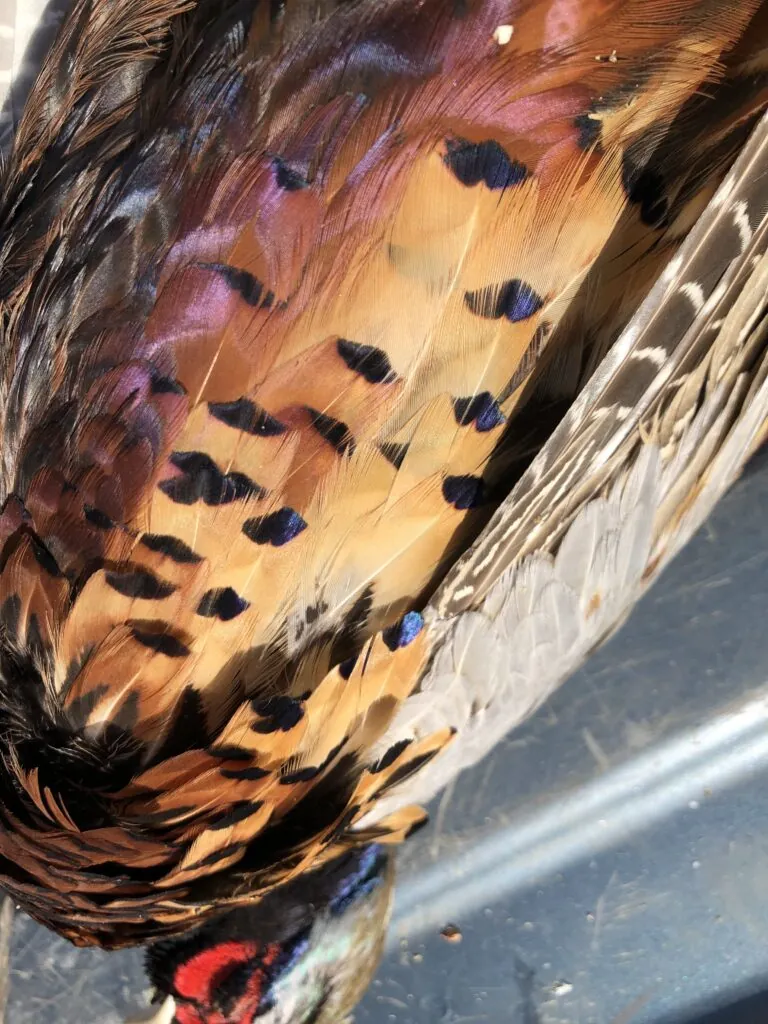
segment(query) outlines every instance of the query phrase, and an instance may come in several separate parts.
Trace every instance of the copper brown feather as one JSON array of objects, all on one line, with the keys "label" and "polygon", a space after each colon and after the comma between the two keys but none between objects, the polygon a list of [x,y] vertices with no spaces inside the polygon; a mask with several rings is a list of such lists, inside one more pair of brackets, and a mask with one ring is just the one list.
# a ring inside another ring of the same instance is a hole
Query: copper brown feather
[{"label": "copper brown feather", "polygon": [[765,10],[756,2],[641,0],[580,4],[523,0],[236,3],[78,0],[34,88],[2,178],[0,294],[3,324],[0,717],[4,763],[0,840],[2,883],[31,914],[78,942],[116,946],[182,930],[215,910],[244,903],[370,839],[397,843],[422,817],[403,807],[368,829],[354,829],[381,796],[451,741],[450,725],[416,742],[373,753],[433,655],[420,611],[452,563],[479,532],[687,234],[766,105]]}]

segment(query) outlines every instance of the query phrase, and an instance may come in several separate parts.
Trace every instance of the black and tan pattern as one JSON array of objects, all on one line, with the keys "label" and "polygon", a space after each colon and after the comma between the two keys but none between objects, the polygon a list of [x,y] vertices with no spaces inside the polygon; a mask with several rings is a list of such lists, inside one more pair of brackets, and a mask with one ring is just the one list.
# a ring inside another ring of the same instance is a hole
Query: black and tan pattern
[{"label": "black and tan pattern", "polygon": [[[556,0],[284,0],[133,0],[108,5],[77,0],[32,92],[0,185],[0,290],[2,341],[0,512],[0,881],[32,914],[78,941],[115,945],[174,935],[223,909],[253,903],[367,844],[400,842],[423,818],[408,802],[428,795],[539,702],[616,623],[742,463],[762,432],[764,335],[756,317],[764,253],[768,15],[759,0],[628,0],[559,5]],[[257,969],[275,985],[276,954]]]}]

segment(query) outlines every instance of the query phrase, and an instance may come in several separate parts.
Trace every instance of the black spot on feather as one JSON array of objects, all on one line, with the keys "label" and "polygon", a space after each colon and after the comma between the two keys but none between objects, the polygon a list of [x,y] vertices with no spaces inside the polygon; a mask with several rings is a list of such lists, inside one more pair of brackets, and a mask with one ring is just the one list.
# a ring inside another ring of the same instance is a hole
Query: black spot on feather
[{"label": "black spot on feather", "polygon": [[405,763],[395,770],[378,792],[384,793],[399,783],[405,781],[417,772],[434,758],[440,751],[440,747],[438,749],[424,753]]},{"label": "black spot on feather", "polygon": [[577,144],[583,150],[590,150],[601,145],[602,122],[598,119],[592,117],[588,114],[584,114],[574,118],[574,124],[578,131]]},{"label": "black spot on feather", "polygon": [[26,632],[25,645],[29,656],[34,664],[42,669],[47,669],[51,665],[53,658],[53,653],[50,643],[43,639],[38,617],[36,613],[32,613],[28,617],[26,625]]},{"label": "black spot on feather", "polygon": [[202,561],[202,557],[198,555],[189,546],[179,539],[171,535],[153,534],[144,534],[141,538],[141,543],[150,550],[166,557],[179,564],[195,564]]},{"label": "black spot on feather", "polygon": [[472,292],[465,293],[465,303],[473,313],[486,319],[498,319],[505,317],[513,323],[524,321],[534,315],[543,306],[544,301],[531,286],[518,279],[512,279],[501,285],[494,285]]},{"label": "black spot on feather", "polygon": [[505,418],[498,404],[491,394],[486,391],[475,396],[454,399],[453,403],[455,417],[459,425],[466,426],[474,423],[477,431],[481,433],[490,431],[504,422]]},{"label": "black spot on feather", "polygon": [[135,689],[131,689],[122,699],[117,709],[110,712],[110,725],[114,728],[116,728],[123,732],[130,732],[134,730],[138,721],[139,701],[139,696]]},{"label": "black spot on feather", "polygon": [[428,823],[428,819],[425,815],[425,817],[414,822],[409,826],[403,835],[405,840],[409,840],[413,836],[424,828]]},{"label": "black spot on feather", "polygon": [[308,187],[309,183],[305,176],[279,157],[273,157],[273,164],[275,171],[275,180],[280,188],[287,191],[298,191]]},{"label": "black spot on feather", "polygon": [[334,829],[334,837],[344,833],[354,821],[360,812],[361,808],[360,804],[354,804],[348,808],[339,821]]},{"label": "black spot on feather", "polygon": [[665,182],[663,176],[656,170],[635,161],[629,152],[625,152],[622,161],[622,182],[628,198],[633,204],[639,205],[641,220],[648,226],[661,227],[666,223],[669,205],[665,190]]},{"label": "black spot on feather", "polygon": [[312,625],[324,614],[328,611],[329,607],[328,603],[322,600],[320,600],[314,605],[309,605],[305,608],[304,619],[306,625]]},{"label": "black spot on feather", "polygon": [[180,382],[174,378],[153,374],[151,380],[151,392],[154,394],[173,394],[182,395],[186,394],[186,390]]},{"label": "black spot on feather", "polygon": [[105,577],[108,586],[122,595],[130,598],[146,600],[161,600],[167,598],[178,589],[175,585],[160,579],[147,570],[140,569],[128,572],[106,572]]},{"label": "black spot on feather", "polygon": [[92,652],[92,648],[87,648],[69,660],[59,696],[62,703],[68,703],[68,696],[76,680],[80,674],[88,660]]},{"label": "black spot on feather", "polygon": [[338,664],[338,669],[339,673],[343,679],[348,680],[354,670],[357,661],[357,657],[351,657],[346,659]]},{"label": "black spot on feather", "polygon": [[171,658],[187,657],[190,653],[190,649],[184,642],[169,632],[156,632],[133,626],[132,633],[137,642],[150,649]]},{"label": "black spot on feather", "polygon": [[398,622],[382,631],[382,638],[389,651],[394,651],[407,646],[419,635],[424,625],[424,620],[421,614],[415,611],[409,611]]},{"label": "black spot on feather", "polygon": [[218,273],[232,290],[239,294],[242,299],[250,306],[255,307],[269,308],[273,305],[275,296],[272,291],[265,291],[263,283],[248,271],[221,263],[202,263],[198,265]]},{"label": "black spot on feather", "polygon": [[191,686],[186,686],[174,710],[170,727],[160,750],[155,756],[155,762],[160,763],[192,749],[206,749],[211,741],[211,736],[201,694]]},{"label": "black spot on feather", "polygon": [[322,438],[330,444],[338,454],[342,456],[347,455],[351,456],[355,450],[356,444],[347,425],[343,422],[309,407],[307,407],[314,428]]},{"label": "black spot on feather", "polygon": [[254,765],[248,767],[233,769],[220,769],[220,774],[225,778],[234,780],[249,781],[257,781],[269,775],[269,771]]},{"label": "black spot on feather", "polygon": [[184,475],[160,482],[159,487],[173,502],[180,504],[191,505],[201,499],[209,506],[218,506],[253,497],[260,498],[266,495],[267,491],[244,474],[237,472],[223,473],[209,456],[201,451],[173,452],[169,460]]},{"label": "black spot on feather", "polygon": [[372,586],[368,586],[362,591],[353,604],[345,614],[342,621],[334,631],[329,652],[330,664],[346,663],[347,659],[359,649],[361,637],[372,612],[374,600],[374,590]]},{"label": "black spot on feather", "polygon": [[[231,745],[218,745],[210,748],[209,752],[212,756],[227,760],[241,761],[250,762],[253,758],[253,752],[239,746],[233,744]],[[265,776],[268,773],[264,772]]]},{"label": "black spot on feather", "polygon": [[197,614],[206,617],[215,617],[223,621],[229,621],[237,617],[250,606],[250,602],[239,596],[233,588],[226,587],[209,590],[203,596],[197,608]]},{"label": "black spot on feather", "polygon": [[285,433],[287,429],[280,421],[273,417],[253,402],[245,398],[241,398],[235,401],[223,403],[208,403],[208,409],[212,416],[227,425],[253,435],[265,437],[279,436]]},{"label": "black spot on feather", "polygon": [[320,767],[313,766],[309,766],[304,768],[299,769],[280,778],[280,784],[285,785],[290,785],[309,782],[319,776],[322,770]]},{"label": "black spot on feather", "polygon": [[403,739],[392,745],[379,760],[370,766],[369,771],[373,774],[377,774],[390,767],[405,750],[412,744],[413,740],[409,739]]},{"label": "black spot on feather", "polygon": [[212,867],[224,860],[229,858],[241,850],[245,848],[247,844],[241,842],[228,845],[207,855],[207,856],[189,866],[192,870],[207,867]]},{"label": "black spot on feather", "polygon": [[77,728],[84,726],[93,711],[110,688],[105,684],[99,684],[81,695],[66,702],[66,715],[69,721]]},{"label": "black spot on feather", "polygon": [[314,766],[306,766],[293,772],[286,773],[280,777],[280,785],[290,785],[298,783],[304,783],[312,781],[323,773],[335,759],[341,751],[347,741],[346,737],[333,747],[320,765]]},{"label": "black spot on feather", "polygon": [[268,698],[251,701],[252,708],[261,720],[254,723],[251,727],[254,732],[261,733],[269,733],[279,731],[287,732],[296,726],[303,718],[305,713],[302,705],[299,701],[287,696],[277,696]]},{"label": "black spot on feather", "polygon": [[137,824],[152,827],[157,827],[170,823],[187,816],[197,809],[194,805],[181,805],[159,811],[141,814],[132,819]]},{"label": "black spot on feather", "polygon": [[39,566],[49,575],[54,578],[61,578],[63,575],[53,555],[39,538],[31,532],[27,532],[31,547],[32,552]]},{"label": "black spot on feather", "polygon": [[259,544],[270,544],[276,547],[280,547],[292,540],[307,528],[307,523],[296,511],[289,507],[285,507],[267,515],[250,518],[245,521],[242,528],[244,534],[253,542]]},{"label": "black spot on feather", "polygon": [[396,470],[400,470],[407,453],[409,445],[386,442],[378,446],[382,454],[387,460]]},{"label": "black spot on feather", "polygon": [[470,475],[449,476],[444,479],[442,490],[446,502],[458,510],[463,511],[475,508],[482,504],[484,497],[484,486],[482,478]]},{"label": "black spot on feather", "polygon": [[394,381],[397,376],[392,367],[386,352],[382,349],[367,345],[360,344],[339,338],[337,342],[337,351],[349,369],[359,374],[368,382],[372,384],[390,383]]},{"label": "black spot on feather", "polygon": [[252,801],[243,800],[237,803],[232,807],[230,811],[211,822],[208,826],[211,830],[222,830],[230,827],[246,819],[258,811],[263,805],[263,801],[256,800]]},{"label": "black spot on feather", "polygon": [[106,530],[111,529],[114,525],[112,518],[102,511],[96,508],[86,504],[83,508],[86,521],[99,529]]},{"label": "black spot on feather", "polygon": [[5,599],[0,607],[0,621],[6,634],[11,637],[16,638],[18,634],[21,610],[21,600],[18,594],[12,594]]},{"label": "black spot on feather", "polygon": [[511,160],[504,148],[494,140],[489,140],[478,143],[459,138],[446,140],[446,153],[443,158],[445,164],[463,185],[473,187],[482,183],[492,190],[501,190],[518,185],[529,177],[529,171],[524,165],[515,160]]}]

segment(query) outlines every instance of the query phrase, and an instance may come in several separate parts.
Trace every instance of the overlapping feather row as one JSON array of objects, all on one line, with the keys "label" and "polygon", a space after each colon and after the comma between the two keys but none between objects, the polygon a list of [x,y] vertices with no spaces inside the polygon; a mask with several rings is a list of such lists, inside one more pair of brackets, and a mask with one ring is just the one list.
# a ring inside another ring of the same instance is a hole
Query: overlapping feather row
[{"label": "overlapping feather row", "polygon": [[[617,624],[743,464],[761,436],[765,417],[764,294],[766,5],[702,0],[581,4],[508,0],[264,4],[78,0],[32,94],[2,180],[0,298],[3,323],[0,710],[4,747],[0,876],[31,913],[79,941],[116,945],[180,930],[214,910],[243,903],[369,839],[399,842],[421,818],[408,804],[426,798],[533,709]],[[734,171],[730,165],[758,121],[759,127]]]}]

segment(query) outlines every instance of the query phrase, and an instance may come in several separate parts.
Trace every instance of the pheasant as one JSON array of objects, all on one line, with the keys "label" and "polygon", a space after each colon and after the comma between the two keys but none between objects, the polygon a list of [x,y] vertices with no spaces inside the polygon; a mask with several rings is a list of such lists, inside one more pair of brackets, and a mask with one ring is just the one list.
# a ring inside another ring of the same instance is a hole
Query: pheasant
[{"label": "pheasant", "polygon": [[158,1020],[180,1024],[319,1024],[343,1019],[366,986],[381,948],[392,883],[392,850],[425,820],[421,805],[533,711],[624,618],[764,439],[768,401],[765,293],[768,282],[768,4],[699,0],[75,0],[31,91],[0,180],[0,292],[3,356],[0,392],[0,883],[30,915],[79,944],[147,944],[147,970],[162,1000]]}]

